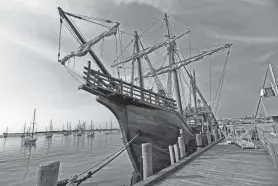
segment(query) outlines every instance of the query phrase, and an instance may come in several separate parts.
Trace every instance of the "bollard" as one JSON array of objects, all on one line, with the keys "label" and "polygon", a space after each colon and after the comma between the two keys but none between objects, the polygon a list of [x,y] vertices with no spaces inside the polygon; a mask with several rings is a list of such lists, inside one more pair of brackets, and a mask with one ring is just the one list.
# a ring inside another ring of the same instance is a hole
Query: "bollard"
[{"label": "bollard", "polygon": [[187,155],[188,152],[188,148],[189,140],[188,135],[184,135],[184,139],[185,143],[184,141],[185,145],[185,151]]},{"label": "bollard", "polygon": [[143,166],[143,178],[144,180],[153,174],[152,161],[152,147],[151,143],[146,143],[142,144],[142,150]]},{"label": "bollard", "polygon": [[198,151],[202,149],[202,135],[200,134],[196,134],[196,138],[197,148]]},{"label": "bollard", "polygon": [[180,152],[180,158],[184,158],[185,156],[185,149],[184,138],[182,137],[178,137],[178,144]]},{"label": "bollard", "polygon": [[175,143],[173,147],[174,147],[175,158],[175,162],[178,162],[180,159],[179,154],[178,145],[176,144]]},{"label": "bollard", "polygon": [[222,138],[222,133],[220,129],[218,129],[218,134],[219,138]]},{"label": "bollard", "polygon": [[209,131],[207,131],[206,135],[208,143],[209,146],[211,143],[211,139],[212,141],[211,136],[211,135]]},{"label": "bollard", "polygon": [[216,141],[218,139],[217,134],[218,133],[217,129],[214,129],[213,132],[214,141]]},{"label": "bollard", "polygon": [[226,139],[228,136],[228,132],[226,131],[224,131],[224,135]]},{"label": "bollard", "polygon": [[57,184],[58,177],[59,171],[60,161],[56,161],[51,163],[45,164],[41,164],[38,168],[37,186],[56,186]]},{"label": "bollard", "polygon": [[172,166],[175,162],[174,152],[173,147],[171,144],[168,148],[169,148],[170,160],[171,160],[171,164]]},{"label": "bollard", "polygon": [[183,129],[179,129],[180,135],[181,136],[183,136],[184,132],[183,134]]}]

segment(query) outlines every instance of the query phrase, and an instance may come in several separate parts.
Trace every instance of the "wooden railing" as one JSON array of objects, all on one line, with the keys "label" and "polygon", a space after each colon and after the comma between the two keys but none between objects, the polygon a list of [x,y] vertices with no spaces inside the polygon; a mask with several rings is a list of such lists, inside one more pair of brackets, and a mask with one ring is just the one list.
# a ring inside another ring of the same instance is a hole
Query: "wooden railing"
[{"label": "wooden railing", "polygon": [[87,71],[82,72],[86,75],[82,77],[86,80],[86,84],[85,86],[99,89],[102,93],[113,93],[117,94],[136,99],[142,101],[157,105],[164,106],[171,109],[176,109],[176,104],[174,99],[166,97],[167,96],[158,94],[146,89],[141,89],[143,88],[131,84],[121,80],[104,74],[98,71],[96,71],[92,69],[90,69],[90,65],[86,67],[83,68]]}]

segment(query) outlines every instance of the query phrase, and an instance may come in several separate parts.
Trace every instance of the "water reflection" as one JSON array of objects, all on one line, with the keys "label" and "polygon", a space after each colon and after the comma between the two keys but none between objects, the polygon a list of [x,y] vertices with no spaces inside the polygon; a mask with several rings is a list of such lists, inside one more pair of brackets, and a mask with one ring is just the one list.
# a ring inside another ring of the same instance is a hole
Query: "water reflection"
[{"label": "water reflection", "polygon": [[34,145],[30,145],[28,146],[24,145],[25,149],[24,147],[24,158],[25,156],[25,151],[27,148],[28,152],[28,153],[26,161],[25,173],[23,177],[23,179],[24,181],[28,173],[30,161],[31,158],[32,148],[36,149],[36,146]]},{"label": "water reflection", "polygon": [[88,137],[87,142],[87,144],[89,147],[90,152],[92,152],[93,148],[93,145],[94,137]]},{"label": "water reflection", "polygon": [[4,138],[3,147],[2,151],[3,150],[4,153],[4,150],[7,138]]},{"label": "water reflection", "polygon": [[45,138],[46,142],[45,140],[47,148],[46,149],[47,153],[46,151],[47,156],[49,153],[49,151],[51,147],[52,143],[52,138]]},{"label": "water reflection", "polygon": [[[70,135],[66,136],[57,134],[53,135],[52,139],[46,139],[44,135],[38,135],[36,146],[30,146],[24,145],[24,139],[17,137],[12,137],[5,139],[0,137],[0,186],[5,185],[18,185],[25,186],[36,185],[36,179],[37,167],[46,162],[52,161],[55,159],[59,159],[63,164],[63,169],[61,169],[61,178],[59,172],[59,180],[66,178],[70,175],[80,172],[87,168],[90,165],[94,163],[99,162],[105,157],[116,151],[120,147],[121,141],[120,135],[111,135],[107,136],[103,133],[96,133],[94,138],[88,137],[86,133],[81,136],[76,136]],[[104,170],[100,176],[93,177],[94,181],[99,182],[99,186],[104,186],[107,184],[101,184],[102,180],[117,181],[125,183],[127,179],[129,180],[130,166],[127,158],[123,157],[121,161],[119,157],[115,163],[111,162],[111,166],[115,169]],[[118,173],[119,166],[123,165],[128,165],[127,171],[123,169],[124,173]],[[115,184],[119,186],[123,184]],[[4,151],[2,154],[2,147]],[[2,184],[4,180],[5,184]],[[112,176],[105,176],[110,175]]]}]

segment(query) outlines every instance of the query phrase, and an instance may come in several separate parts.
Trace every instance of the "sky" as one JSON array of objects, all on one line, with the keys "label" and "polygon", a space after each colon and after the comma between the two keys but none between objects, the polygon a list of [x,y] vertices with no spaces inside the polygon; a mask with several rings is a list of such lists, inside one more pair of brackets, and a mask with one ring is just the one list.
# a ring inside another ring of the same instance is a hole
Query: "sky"
[{"label": "sky", "polygon": [[[67,12],[114,20],[121,23],[121,29],[131,32],[135,30],[142,31],[165,13],[175,22],[191,30],[192,52],[193,54],[217,45],[227,43],[233,44],[229,58],[221,97],[217,114],[218,118],[245,116],[255,112],[260,89],[268,63],[277,66],[278,48],[278,1],[274,0],[209,0],[175,0],[171,1],[161,0],[101,0],[1,0],[0,5],[0,87],[0,134],[9,126],[9,132],[21,132],[25,121],[29,124],[32,120],[33,109],[37,108],[37,130],[44,130],[49,121],[53,120],[54,129],[60,129],[69,120],[73,126],[80,120],[88,122],[92,119],[97,128],[100,124],[104,128],[106,123],[113,119],[113,127],[118,127],[118,123],[108,109],[96,102],[96,97],[84,91],[78,89],[79,83],[68,74],[64,67],[57,62],[57,58],[59,31],[59,15],[56,7],[61,7]],[[196,71],[197,83],[208,100],[210,96],[210,81],[208,60],[204,60],[192,65]],[[225,60],[225,54],[212,58],[211,97],[214,96]],[[65,45],[62,51],[68,52],[77,46],[69,35],[63,38]],[[158,34],[154,32],[148,34],[144,41],[147,46],[158,42]],[[189,47],[188,38],[177,44],[187,55]],[[111,65],[114,55],[108,54],[102,57],[107,68]],[[92,31],[88,29],[83,30],[87,34],[93,35],[101,32],[99,28],[93,27]],[[109,40],[104,43],[105,47],[110,47]],[[177,35],[182,30],[177,28]],[[81,69],[83,65],[77,64]]]}]

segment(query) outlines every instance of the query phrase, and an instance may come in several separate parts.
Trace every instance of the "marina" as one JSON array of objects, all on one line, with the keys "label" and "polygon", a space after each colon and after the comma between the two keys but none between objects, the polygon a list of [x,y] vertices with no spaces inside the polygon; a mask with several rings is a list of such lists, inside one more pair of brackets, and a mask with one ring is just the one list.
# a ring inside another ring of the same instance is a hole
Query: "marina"
[{"label": "marina", "polygon": [[[65,136],[61,134],[55,134],[49,139],[42,134],[37,135],[37,141],[35,146],[25,146],[22,139],[20,137],[0,138],[0,163],[1,161],[0,173],[1,185],[27,186],[36,185],[37,179],[37,171],[40,164],[57,160],[61,161],[59,176],[59,181],[68,177],[68,175],[73,175],[79,173],[102,160],[104,156],[108,156],[122,146],[121,133],[116,131],[114,135],[105,135],[102,133],[97,132],[94,138],[89,138],[84,135],[80,137],[74,136],[73,135]],[[129,156],[125,153],[117,158],[117,161],[112,162],[100,172],[91,179],[84,183],[83,185],[101,185],[99,186],[116,185],[122,186],[125,185],[129,185],[132,172],[132,166],[129,161],[125,161]]]}]

